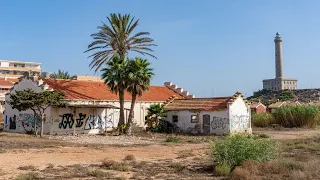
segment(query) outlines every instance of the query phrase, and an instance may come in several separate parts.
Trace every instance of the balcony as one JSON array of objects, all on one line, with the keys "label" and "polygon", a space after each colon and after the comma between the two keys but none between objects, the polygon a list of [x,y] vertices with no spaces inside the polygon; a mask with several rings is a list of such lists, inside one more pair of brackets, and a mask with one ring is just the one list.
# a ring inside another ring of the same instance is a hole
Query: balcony
[{"label": "balcony", "polygon": [[41,68],[35,68],[21,67],[16,67],[10,66],[12,67],[0,67],[0,70],[16,71],[30,71],[37,72],[41,72]]}]

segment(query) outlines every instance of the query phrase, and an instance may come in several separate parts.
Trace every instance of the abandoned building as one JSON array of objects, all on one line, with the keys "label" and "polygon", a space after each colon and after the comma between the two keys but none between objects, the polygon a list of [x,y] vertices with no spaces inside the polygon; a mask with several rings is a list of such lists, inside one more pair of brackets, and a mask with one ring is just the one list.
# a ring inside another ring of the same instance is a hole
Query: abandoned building
[{"label": "abandoned building", "polygon": [[[65,93],[65,100],[68,104],[68,108],[63,108],[49,107],[45,113],[44,134],[95,134],[117,127],[119,119],[119,101],[118,95],[112,93],[108,87],[102,82],[75,80],[47,79],[38,79],[34,76],[32,79],[22,78],[18,83],[14,85],[11,91],[6,96],[6,102],[10,97],[10,93],[21,90],[29,88],[37,92],[41,92],[45,90],[53,90]],[[180,88],[170,82],[166,82],[164,86],[150,86],[149,91],[145,92],[142,96],[138,97],[135,105],[133,122],[140,127],[144,127],[145,117],[147,114],[147,109],[151,104],[164,103],[169,103],[174,99],[193,98],[194,96]],[[24,133],[33,129],[34,123],[33,114],[31,110],[23,112],[13,109],[7,102],[6,105],[4,131]],[[125,92],[125,122],[129,114],[129,110],[131,103],[131,94]],[[36,125],[40,127],[40,122]]]},{"label": "abandoned building", "polygon": [[182,131],[192,133],[214,134],[219,135],[225,135],[231,133],[251,133],[251,113],[250,106],[243,97],[241,93],[237,92],[234,96],[230,97],[201,98],[183,99],[175,99],[169,104],[165,106],[165,110],[167,110],[167,121],[168,121],[174,124]]}]

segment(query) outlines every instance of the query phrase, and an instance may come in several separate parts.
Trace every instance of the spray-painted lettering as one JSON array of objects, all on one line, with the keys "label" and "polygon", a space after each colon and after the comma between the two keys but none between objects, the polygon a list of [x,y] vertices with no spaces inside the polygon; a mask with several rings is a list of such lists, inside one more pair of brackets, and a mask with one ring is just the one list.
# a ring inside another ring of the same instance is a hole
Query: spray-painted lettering
[{"label": "spray-painted lettering", "polygon": [[213,117],[213,121],[212,119],[211,124],[212,129],[216,130],[217,129],[223,129],[223,130],[225,129],[228,122],[228,119],[226,118],[217,117]]},{"label": "spray-painted lettering", "polygon": [[73,116],[71,113],[67,113],[69,114],[64,114],[60,117],[62,117],[61,123],[60,121],[59,125],[60,130],[61,128],[66,129],[68,126],[68,128],[72,128],[74,123]]}]

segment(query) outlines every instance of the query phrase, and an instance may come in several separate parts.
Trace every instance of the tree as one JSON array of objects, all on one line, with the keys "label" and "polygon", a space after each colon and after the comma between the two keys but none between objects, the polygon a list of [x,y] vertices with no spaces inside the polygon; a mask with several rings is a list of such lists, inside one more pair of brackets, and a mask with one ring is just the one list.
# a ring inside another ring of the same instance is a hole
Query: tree
[{"label": "tree", "polygon": [[[157,45],[153,44],[154,39],[147,37],[150,33],[148,32],[140,32],[133,34],[134,29],[136,28],[139,23],[139,19],[137,20],[129,14],[124,15],[112,13],[108,18],[109,25],[104,23],[96,28],[100,31],[91,35],[94,40],[91,44],[88,45],[88,50],[84,53],[88,52],[93,51],[93,55],[88,56],[94,58],[89,65],[91,69],[96,68],[95,72],[105,63],[111,60],[116,56],[120,56],[120,59],[124,59],[128,52],[131,51],[157,58],[149,52],[153,52],[153,50],[149,47]],[[96,51],[100,49],[102,51]]]},{"label": "tree", "polygon": [[107,67],[102,69],[101,71],[103,72],[101,76],[104,81],[105,84],[110,88],[112,92],[117,94],[119,95],[120,111],[120,116],[119,120],[118,127],[121,127],[124,123],[124,94],[127,88],[127,74],[126,76],[128,65],[128,61],[123,58],[118,57],[120,56],[114,56],[112,60],[107,62]]},{"label": "tree", "polygon": [[37,125],[36,127],[37,122],[36,118],[38,114],[41,118],[41,123],[40,136],[43,136],[44,114],[46,109],[51,106],[60,107],[64,107],[66,104],[60,100],[64,99],[64,93],[58,93],[54,91],[50,91],[36,92],[31,89],[25,89],[20,91],[16,91],[15,94],[10,94],[10,99],[8,102],[12,107],[13,109],[17,109],[20,111],[25,111],[29,109],[33,110],[34,116],[34,131],[36,136],[37,134]]},{"label": "tree", "polygon": [[147,110],[147,116],[148,118],[152,116],[156,116],[156,118],[165,116],[166,115],[166,111],[164,110],[164,106],[160,104],[152,104],[154,105],[150,105],[150,106]]},{"label": "tree", "polygon": [[132,97],[131,105],[128,120],[128,129],[127,133],[131,135],[131,125],[134,115],[134,108],[136,101],[137,96],[142,96],[143,93],[149,90],[150,82],[151,78],[154,74],[152,71],[154,70],[148,66],[150,66],[150,64],[146,59],[142,59],[138,57],[137,56],[134,60],[130,60],[128,63],[128,74],[127,72],[128,80],[128,86],[127,90],[131,93]]},{"label": "tree", "polygon": [[58,70],[58,72],[51,75],[51,78],[58,79],[70,79],[70,76],[67,70],[66,72],[62,70]]}]

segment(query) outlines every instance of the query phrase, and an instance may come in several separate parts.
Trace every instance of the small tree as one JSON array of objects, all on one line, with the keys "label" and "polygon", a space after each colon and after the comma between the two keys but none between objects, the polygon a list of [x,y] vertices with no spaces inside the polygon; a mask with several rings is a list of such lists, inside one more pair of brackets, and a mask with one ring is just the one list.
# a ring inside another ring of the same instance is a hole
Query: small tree
[{"label": "small tree", "polygon": [[71,77],[68,72],[69,71],[64,71],[59,69],[57,73],[52,74],[50,77],[56,79],[70,79]]},{"label": "small tree", "polygon": [[34,130],[36,137],[37,135],[37,128],[36,126],[37,122],[36,118],[37,114],[39,115],[41,119],[41,123],[40,136],[43,136],[44,113],[47,108],[51,106],[63,107],[67,104],[61,101],[64,97],[64,93],[58,93],[54,91],[48,91],[38,92],[40,93],[35,92],[31,89],[25,89],[20,91],[16,91],[15,94],[10,94],[10,99],[8,102],[12,107],[13,109],[17,109],[20,111],[25,111],[29,109],[33,110],[34,116]]}]

